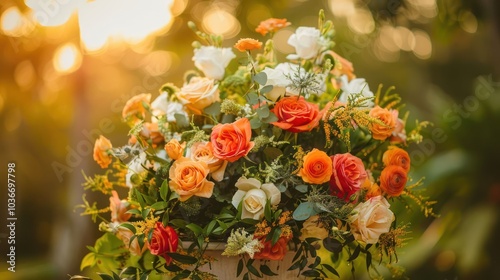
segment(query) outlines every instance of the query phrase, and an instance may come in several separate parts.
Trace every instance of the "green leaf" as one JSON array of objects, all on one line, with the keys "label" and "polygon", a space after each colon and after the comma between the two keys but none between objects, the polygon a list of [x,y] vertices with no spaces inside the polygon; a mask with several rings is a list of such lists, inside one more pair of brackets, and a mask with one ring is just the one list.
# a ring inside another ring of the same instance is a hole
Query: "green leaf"
[{"label": "green leaf", "polygon": [[301,263],[301,260],[303,259],[301,259],[297,261],[291,265],[288,269],[288,271],[291,271],[299,268]]},{"label": "green leaf", "polygon": [[213,231],[216,225],[217,225],[217,221],[216,220],[212,220],[205,228],[205,233],[206,235],[210,235]]},{"label": "green leaf", "polygon": [[262,276],[256,268],[252,265],[250,261],[249,261],[246,266],[249,272],[260,278],[262,277]]},{"label": "green leaf", "polygon": [[269,107],[265,105],[258,108],[257,108],[256,112],[258,116],[261,120],[266,118],[269,117],[270,113]]},{"label": "green leaf", "polygon": [[260,119],[255,117],[251,119],[250,120],[250,124],[252,129],[257,129],[261,127],[262,123]]},{"label": "green leaf", "polygon": [[322,266],[328,270],[330,272],[338,277],[340,277],[339,273],[330,265],[328,264],[322,264]]},{"label": "green leaf", "polygon": [[112,276],[109,275],[104,273],[98,273],[100,272],[96,273],[101,277],[102,280],[114,280]]},{"label": "green leaf", "polygon": [[310,202],[302,202],[295,210],[293,213],[293,218],[297,221],[303,221],[307,219],[311,216],[317,214],[317,213],[314,207],[314,204]]},{"label": "green leaf", "polygon": [[260,89],[260,93],[263,94],[267,93],[271,91],[272,91],[273,87],[273,85],[267,85],[265,86]]},{"label": "green leaf", "polygon": [[191,224],[186,225],[186,228],[190,229],[193,233],[198,236],[198,235],[202,234],[203,230],[201,227],[193,223],[189,223]]},{"label": "green leaf", "polygon": [[235,276],[239,277],[243,269],[243,259],[240,258],[240,259],[237,266],[237,275]]},{"label": "green leaf", "polygon": [[157,202],[152,205],[151,206],[152,209],[159,210],[165,209],[168,205],[169,204],[165,201],[161,201]]},{"label": "green leaf", "polygon": [[270,200],[267,200],[267,202],[264,208],[264,215],[265,219],[269,222],[272,222],[272,214],[271,209]]},{"label": "green leaf", "polygon": [[314,270],[308,270],[301,273],[301,275],[308,277],[319,277],[320,275],[320,273],[318,271]]},{"label": "green leaf", "polygon": [[277,227],[279,228],[275,228],[273,233],[271,242],[273,246],[274,246],[279,239],[281,235],[282,231],[281,228]]},{"label": "green leaf", "polygon": [[172,252],[167,254],[173,259],[181,263],[186,264],[194,264],[198,262],[197,258],[191,256],[179,254],[180,253],[174,253]]},{"label": "green leaf", "polygon": [[160,195],[161,199],[165,201],[167,200],[167,196],[169,188],[168,184],[168,180],[164,180],[160,188]]},{"label": "green leaf", "polygon": [[372,258],[372,254],[369,252],[367,252],[366,255],[366,266],[368,271],[369,269],[370,265],[371,267]]},{"label": "green leaf", "polygon": [[296,184],[295,189],[298,191],[302,193],[307,193],[308,189],[308,185],[300,184],[301,185],[297,185]]},{"label": "green leaf", "polygon": [[175,117],[177,126],[181,128],[190,126],[189,125],[189,121],[187,117],[184,114],[176,113],[175,112],[174,117]]},{"label": "green leaf", "polygon": [[332,252],[336,253],[340,253],[342,250],[342,243],[334,238],[328,237],[324,239],[323,240],[323,247],[329,251]]},{"label": "green leaf", "polygon": [[263,151],[264,154],[269,161],[271,161],[277,158],[284,153],[279,149],[274,147],[266,147]]},{"label": "green leaf", "polygon": [[125,213],[129,213],[135,215],[141,215],[141,211],[137,209],[131,209],[129,210]]},{"label": "green leaf", "polygon": [[184,220],[180,219],[172,219],[174,220],[170,220],[170,223],[176,227],[179,228],[184,228],[187,224],[188,223]]},{"label": "green leaf", "polygon": [[147,218],[149,215],[151,211],[151,208],[147,208],[142,210],[142,214],[141,214],[143,218],[143,219],[147,219]]},{"label": "green leaf", "polygon": [[262,120],[262,122],[266,123],[270,123],[275,122],[279,120],[278,118],[273,112],[269,112],[269,116],[260,120]]},{"label": "green leaf", "polygon": [[252,80],[263,86],[266,85],[267,81],[267,74],[265,72],[261,72],[259,73],[258,73],[252,77]]},{"label": "green leaf", "polygon": [[352,261],[356,259],[359,255],[361,248],[359,244],[355,249],[353,253],[347,261]]},{"label": "green leaf", "polygon": [[203,110],[205,114],[215,116],[219,114],[220,114],[221,104],[220,102],[214,102],[209,106],[207,107]]},{"label": "green leaf", "polygon": [[84,268],[89,267],[93,267],[96,263],[95,254],[93,253],[88,253],[82,260],[80,267],[81,272]]},{"label": "green leaf", "polygon": [[137,272],[138,268],[129,266],[129,267],[124,268],[120,273],[120,276],[125,275],[135,275]]},{"label": "green leaf", "polygon": [[273,272],[267,265],[263,264],[264,265],[260,265],[260,271],[264,274],[270,276],[277,276],[278,274]]},{"label": "green leaf", "polygon": [[246,96],[247,101],[249,104],[250,105],[254,105],[259,103],[259,95],[258,97],[257,93],[253,92],[249,92]]},{"label": "green leaf", "polygon": [[69,280],[91,280],[93,279],[84,276],[78,275],[72,275],[74,276],[68,275],[70,276]]},{"label": "green leaf", "polygon": [[135,226],[131,225],[133,224],[127,223],[124,223],[120,224],[120,227],[123,227],[128,229],[134,234],[136,233],[136,229]]},{"label": "green leaf", "polygon": [[179,272],[183,270],[182,268],[174,264],[171,264],[165,267],[168,271],[175,272]]},{"label": "green leaf", "polygon": [[135,196],[141,207],[142,208],[144,208],[146,205],[146,203],[141,192],[135,188],[133,188],[133,191]]}]

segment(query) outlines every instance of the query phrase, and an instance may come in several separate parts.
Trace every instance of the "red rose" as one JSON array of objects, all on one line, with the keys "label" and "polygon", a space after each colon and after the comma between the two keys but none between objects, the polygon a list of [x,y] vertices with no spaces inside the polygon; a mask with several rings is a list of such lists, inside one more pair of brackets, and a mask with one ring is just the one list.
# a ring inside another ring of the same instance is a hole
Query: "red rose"
[{"label": "red rose", "polygon": [[213,150],[213,153],[217,158],[233,162],[247,155],[250,150],[254,147],[254,142],[251,142],[251,128],[249,120],[246,118],[242,118],[233,123],[227,124],[219,124],[212,128],[211,139],[210,144]]},{"label": "red rose", "polygon": [[285,130],[292,132],[301,132],[310,131],[318,125],[322,115],[319,110],[319,105],[307,102],[303,96],[297,97],[298,96],[284,97],[276,103],[272,111],[278,118],[278,121],[271,124]]},{"label": "red rose", "polygon": [[172,260],[168,253],[172,252],[176,252],[178,245],[178,236],[176,232],[172,227],[168,226],[164,227],[161,222],[157,222],[150,241],[148,243],[150,250],[153,255],[157,255],[163,257],[168,265]]},{"label": "red rose", "polygon": [[367,174],[362,161],[358,157],[354,156],[349,153],[338,154],[331,156],[333,163],[333,174],[330,180],[330,190],[332,194],[348,201],[352,195],[358,191],[367,177]]},{"label": "red rose", "polygon": [[264,237],[260,239],[262,243],[265,247],[261,248],[260,252],[255,253],[254,258],[254,259],[273,260],[283,260],[284,257],[288,250],[287,246],[289,239],[288,239],[284,237],[280,237],[273,247],[271,240],[267,241],[264,241],[266,237],[264,235]]}]

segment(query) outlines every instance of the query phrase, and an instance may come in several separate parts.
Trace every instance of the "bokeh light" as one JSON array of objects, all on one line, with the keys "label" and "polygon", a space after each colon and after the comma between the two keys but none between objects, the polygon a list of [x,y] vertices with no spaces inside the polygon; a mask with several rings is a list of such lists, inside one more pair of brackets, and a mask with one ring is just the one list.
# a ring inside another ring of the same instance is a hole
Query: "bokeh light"
[{"label": "bokeh light", "polygon": [[211,8],[205,12],[202,21],[202,26],[205,31],[209,33],[220,35],[224,36],[224,38],[231,38],[237,35],[240,31],[241,27],[239,22],[234,15],[227,11],[223,9],[217,7],[215,8]]},{"label": "bokeh light", "polygon": [[75,45],[71,43],[67,43],[57,49],[54,55],[53,60],[53,64],[54,68],[57,72],[65,74],[70,73],[75,71],[81,66],[82,56],[79,50]]},{"label": "bokeh light", "polygon": [[0,20],[0,26],[3,33],[8,36],[15,37],[20,37],[26,35],[33,30],[34,26],[30,24],[27,18],[22,14],[18,8],[13,6],[5,10],[2,14]]}]

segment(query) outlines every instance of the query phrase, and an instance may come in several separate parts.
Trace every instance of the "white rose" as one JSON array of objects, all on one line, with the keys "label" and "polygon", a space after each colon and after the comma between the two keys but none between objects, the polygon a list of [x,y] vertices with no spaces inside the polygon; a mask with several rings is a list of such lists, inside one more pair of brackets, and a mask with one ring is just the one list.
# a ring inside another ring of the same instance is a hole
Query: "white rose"
[{"label": "white rose", "polygon": [[232,203],[235,208],[238,208],[239,204],[242,203],[242,219],[249,218],[257,220],[261,219],[264,215],[264,210],[268,199],[271,205],[277,205],[281,199],[281,194],[278,188],[272,183],[263,184],[255,178],[248,179],[244,177],[238,179],[235,185],[239,190],[234,195],[232,199]]},{"label": "white rose", "polygon": [[322,46],[323,39],[321,37],[320,30],[312,27],[299,27],[294,34],[292,34],[288,40],[288,44],[294,47],[296,51],[298,57],[305,59],[309,59],[315,57],[318,53]]},{"label": "white rose", "polygon": [[370,244],[378,243],[377,242],[381,234],[389,232],[390,227],[395,218],[393,212],[389,209],[390,205],[383,196],[375,196],[365,202],[358,204],[353,210],[353,215],[348,219],[351,224],[351,230],[356,240],[360,240]]},{"label": "white rose", "polygon": [[[342,87],[341,85],[342,93],[338,100],[342,102],[347,103],[349,95],[361,93],[365,97],[373,97],[374,95],[372,91],[371,92],[367,83],[364,78],[358,78],[354,79],[349,82],[346,75],[343,75],[339,78],[341,79]],[[366,101],[367,107],[373,107],[374,105],[373,101]]]},{"label": "white rose", "polygon": [[[151,104],[151,107],[153,111],[153,115],[156,116],[166,115],[168,122],[175,122],[176,120],[174,116],[176,114],[184,114],[187,118],[187,113],[185,112],[184,107],[181,103],[168,100],[168,94],[163,94],[159,95]],[[157,119],[153,118],[153,122]]]},{"label": "white rose", "polygon": [[180,102],[186,106],[190,111],[197,115],[201,115],[204,109],[213,103],[220,100],[219,92],[218,88],[218,84],[216,85],[214,80],[204,77],[194,77],[190,79],[189,83],[184,85],[176,94],[176,95]]},{"label": "white rose", "polygon": [[273,89],[269,92],[265,94],[267,98],[274,101],[281,97],[285,96],[285,92],[288,92],[288,95],[298,95],[299,93],[297,90],[290,87],[291,83],[290,79],[286,77],[291,77],[298,74],[301,76],[307,75],[303,68],[298,69],[299,67],[298,65],[290,63],[281,63],[272,68],[266,67],[263,71],[267,76],[267,80],[266,85],[272,85]]},{"label": "white rose", "polygon": [[131,188],[135,185],[132,183],[132,177],[135,173],[139,175],[147,170],[143,166],[150,167],[151,165],[149,162],[146,158],[146,153],[142,152],[141,153],[128,163],[128,170],[126,176],[126,185],[130,188]]},{"label": "white rose", "polygon": [[231,60],[236,57],[230,48],[217,48],[213,46],[203,46],[194,50],[194,54],[193,59],[195,66],[203,72],[207,78],[220,80],[224,77],[225,69]]}]

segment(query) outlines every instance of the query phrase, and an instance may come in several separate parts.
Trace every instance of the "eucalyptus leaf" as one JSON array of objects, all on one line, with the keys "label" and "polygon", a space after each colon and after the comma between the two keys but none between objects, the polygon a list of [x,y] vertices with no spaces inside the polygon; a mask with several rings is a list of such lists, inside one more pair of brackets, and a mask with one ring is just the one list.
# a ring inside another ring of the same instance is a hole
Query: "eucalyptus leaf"
[{"label": "eucalyptus leaf", "polygon": [[302,202],[295,210],[293,213],[293,219],[298,221],[302,221],[307,219],[311,216],[312,216],[318,213],[316,211],[313,203],[309,202]]},{"label": "eucalyptus leaf", "polygon": [[252,77],[252,80],[263,86],[266,85],[267,81],[267,74],[265,72],[261,72],[259,73],[258,73]]},{"label": "eucalyptus leaf", "polygon": [[175,112],[174,117],[175,117],[177,126],[181,128],[190,126],[189,125],[189,121],[187,117],[184,114],[176,113]]}]

